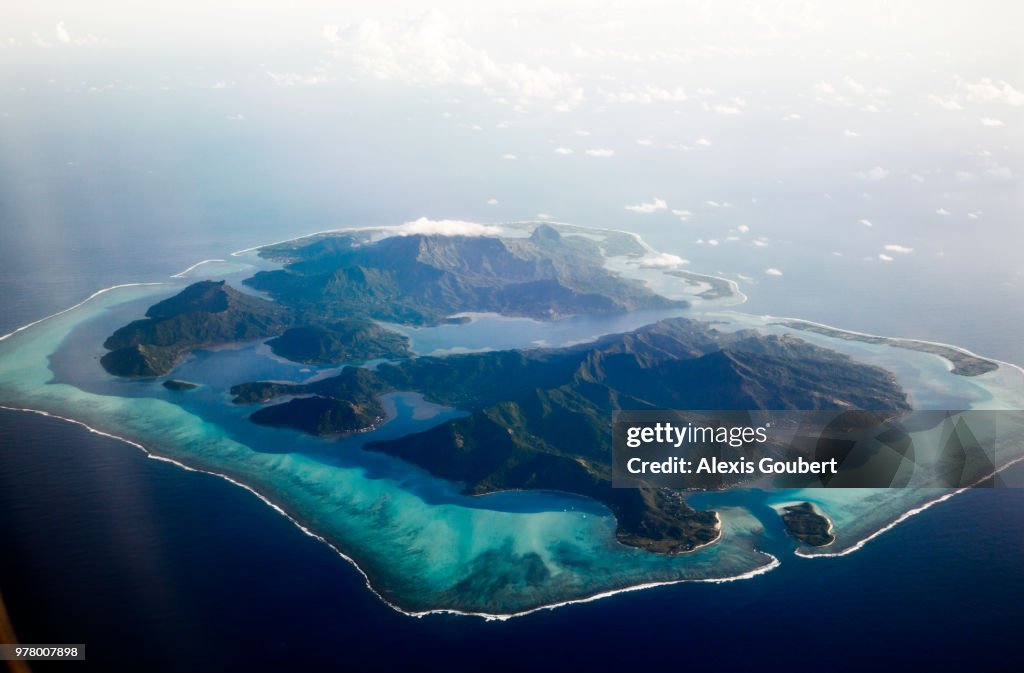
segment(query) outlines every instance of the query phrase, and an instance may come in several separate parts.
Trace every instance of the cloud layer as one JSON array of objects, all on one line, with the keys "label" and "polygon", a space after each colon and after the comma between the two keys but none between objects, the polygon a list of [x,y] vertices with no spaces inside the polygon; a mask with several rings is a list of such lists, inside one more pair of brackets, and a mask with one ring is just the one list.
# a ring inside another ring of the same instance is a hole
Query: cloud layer
[{"label": "cloud layer", "polygon": [[460,220],[432,220],[423,216],[416,220],[404,223],[395,229],[394,234],[399,236],[418,235],[467,236],[498,236],[501,232],[501,228],[494,225],[486,225]]}]

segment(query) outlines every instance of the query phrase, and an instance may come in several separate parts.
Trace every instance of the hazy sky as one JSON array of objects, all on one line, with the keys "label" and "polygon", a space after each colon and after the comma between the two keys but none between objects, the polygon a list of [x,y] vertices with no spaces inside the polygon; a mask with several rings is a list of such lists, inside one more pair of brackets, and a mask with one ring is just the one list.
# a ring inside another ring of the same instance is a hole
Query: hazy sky
[{"label": "hazy sky", "polygon": [[[699,270],[719,271],[790,301],[827,264],[834,288],[862,287],[865,303],[879,294],[860,278],[878,276],[878,286],[933,293],[937,326],[947,297],[976,298],[980,287],[997,289],[992,315],[1024,294],[1021,174],[1024,170],[1024,50],[1020,36],[1024,2],[569,2],[461,3],[177,2],[6,2],[0,15],[0,209],[4,221],[57,232],[66,217],[111,221],[130,220],[157,202],[168,222],[198,222],[199,231],[218,231],[262,220],[266,230],[306,231],[332,224],[389,224],[421,218],[493,221],[539,216],[634,230]],[[67,194],[97,194],[91,202],[57,208]]]}]

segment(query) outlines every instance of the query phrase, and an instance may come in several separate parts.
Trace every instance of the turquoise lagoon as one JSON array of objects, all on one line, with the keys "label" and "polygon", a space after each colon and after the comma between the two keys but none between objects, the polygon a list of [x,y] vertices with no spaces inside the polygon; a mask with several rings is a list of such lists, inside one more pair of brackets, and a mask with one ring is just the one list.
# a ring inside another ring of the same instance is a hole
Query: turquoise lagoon
[{"label": "turquoise lagoon", "polygon": [[[403,392],[386,398],[389,420],[376,432],[341,441],[323,440],[280,429],[262,428],[246,421],[251,408],[232,405],[227,390],[233,383],[256,379],[302,381],[338,370],[294,364],[275,357],[260,342],[198,352],[172,374],[202,385],[189,393],[166,391],[158,381],[125,381],[107,375],[98,364],[102,340],[113,328],[140,316],[148,306],[201,278],[227,278],[234,285],[267,263],[248,251],[225,262],[207,262],[159,285],[125,285],[99,293],[80,305],[4,337],[0,344],[0,405],[59,416],[131,442],[154,457],[223,476],[247,488],[354,563],[366,577],[368,587],[390,605],[409,614],[449,611],[499,618],[640,587],[683,581],[722,581],[751,577],[772,568],[789,553],[823,556],[848,553],[907,516],[955,493],[933,488],[731,492],[699,494],[693,504],[718,511],[723,533],[717,542],[676,558],[652,554],[617,543],[612,515],[595,501],[554,492],[514,492],[478,497],[461,496],[457,486],[398,460],[359,449],[363,442],[418,431],[461,413]],[[776,318],[739,313],[742,294],[700,300],[705,284],[665,273],[674,269],[650,250],[643,258],[608,255],[608,267],[645,280],[663,293],[695,300],[688,311],[641,312],[608,318],[580,317],[548,322],[476,314],[469,323],[417,329],[403,328],[418,353],[437,353],[575,343],[640,326],[674,314],[716,321],[721,330],[752,328],[765,333],[789,333],[893,371],[918,409],[1024,409],[1024,372],[1010,364],[978,377],[955,376],[946,360],[933,354],[833,338],[781,327]],[[832,520],[837,541],[822,549],[792,544],[780,530],[772,507],[803,499],[813,502]],[[1024,454],[1023,428],[1008,434],[1007,452]]]}]

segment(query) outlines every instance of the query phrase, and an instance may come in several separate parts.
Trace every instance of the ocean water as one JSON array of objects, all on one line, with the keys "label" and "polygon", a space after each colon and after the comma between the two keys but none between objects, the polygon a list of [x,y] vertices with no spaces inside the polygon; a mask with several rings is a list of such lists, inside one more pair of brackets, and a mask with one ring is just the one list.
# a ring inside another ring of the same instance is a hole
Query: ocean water
[{"label": "ocean water", "polygon": [[[210,475],[192,473],[150,459],[124,444],[54,419],[0,410],[0,526],[5,536],[0,571],[5,600],[23,642],[62,641],[88,643],[87,671],[134,665],[153,671],[210,670],[506,671],[621,670],[635,666],[681,667],[695,661],[740,671],[775,666],[795,671],[857,671],[881,661],[893,669],[1018,670],[1024,652],[1017,633],[1023,614],[1020,540],[1024,537],[1024,490],[970,490],[907,521],[852,555],[835,559],[793,559],[755,580],[716,585],[677,585],[651,589],[500,622],[440,615],[415,620],[394,612],[366,590],[362,577],[329,548],[304,534],[249,493]],[[64,663],[35,670],[65,670]]]},{"label": "ocean water", "polygon": [[[340,667],[350,663],[358,670],[377,668],[387,670],[416,661],[447,670],[471,667],[520,638],[538,639],[550,646],[545,661],[531,661],[527,655],[514,661],[493,662],[488,666],[498,671],[507,664],[510,669],[536,664],[539,670],[570,666],[575,661],[591,662],[599,667],[615,662],[638,662],[666,665],[679,659],[679,648],[660,645],[638,649],[628,643],[637,641],[674,642],[672,634],[679,629],[696,635],[692,648],[701,648],[705,641],[716,642],[715,651],[727,648],[730,637],[736,638],[731,621],[753,618],[763,609],[767,621],[771,603],[794,603],[792,596],[795,568],[800,568],[798,586],[806,585],[806,601],[822,609],[823,585],[813,578],[819,567],[805,564],[842,564],[853,558],[864,563],[864,553],[919,519],[933,517],[934,512],[953,505],[945,503],[897,528],[862,550],[843,559],[788,560],[779,569],[750,581],[707,587],[665,587],[635,594],[622,595],[592,604],[568,607],[499,624],[482,624],[475,619],[444,616],[432,616],[418,620],[402,617],[385,606],[366,589],[363,578],[324,545],[306,536],[250,494],[206,475],[184,473],[172,466],[142,459],[142,454],[124,444],[85,434],[82,430],[51,419],[26,420],[23,415],[14,414],[21,420],[3,421],[0,427],[12,430],[3,438],[0,466],[4,476],[4,495],[11,498],[10,506],[4,501],[4,528],[18,531],[11,537],[36,550],[6,554],[0,582],[6,596],[10,593],[5,586],[27,587],[31,595],[35,576],[35,594],[45,596],[48,590],[40,588],[37,581],[55,574],[58,565],[68,566],[66,545],[76,546],[79,562],[74,566],[84,568],[79,589],[59,592],[51,598],[46,611],[24,607],[26,598],[8,598],[12,612],[26,614],[25,621],[45,629],[54,620],[56,611],[80,617],[93,611],[105,618],[93,621],[98,632],[89,642],[99,642],[101,647],[93,661],[117,661],[117,649],[108,649],[102,633],[119,632],[139,635],[127,639],[135,644],[121,654],[136,661],[155,655],[162,660],[175,661],[167,652],[180,652],[181,642],[202,642],[184,662],[235,662],[254,628],[251,624],[254,617],[252,607],[253,585],[244,583],[271,570],[279,573],[281,566],[300,566],[325,553],[333,557],[327,564],[332,570],[296,573],[303,575],[297,588],[286,581],[276,585],[265,611],[256,612],[273,623],[277,614],[287,615],[278,636],[251,640],[273,644],[272,651],[258,650],[244,665],[254,670],[264,670],[290,662],[320,663],[330,661]],[[183,508],[190,509],[204,521],[209,521],[214,510],[223,505],[225,521],[233,521],[237,515],[249,521],[261,519],[250,531],[262,540],[253,554],[243,554],[244,560],[221,567],[221,571],[205,572],[228,557],[227,549],[245,548],[245,543],[236,539],[248,529],[245,524],[217,529],[223,534],[215,535],[200,522],[198,526],[201,530],[198,540],[188,540],[189,531],[196,527],[174,525],[164,529],[150,523],[171,520]],[[864,598],[855,593],[852,584],[876,575],[858,565],[845,572],[846,598],[856,597],[861,602],[843,609],[844,619],[831,623],[831,629],[841,629],[840,622],[859,620],[850,637],[857,640],[874,635],[881,639],[874,625],[862,625],[870,612],[886,613],[886,601],[864,605]],[[82,468],[75,469],[73,459],[63,460],[23,451],[25,447],[52,446],[56,449],[91,445],[95,443],[109,458],[86,461],[99,470],[90,484],[81,484]],[[974,601],[996,597],[978,587],[964,594],[964,588],[947,579],[936,581],[949,583],[955,600],[960,600],[985,618],[1006,616],[1011,623],[1016,614],[1013,607]],[[1015,653],[1001,636],[1004,632],[996,627],[996,637],[989,637],[991,633],[977,634],[977,638],[992,654],[990,659],[979,659],[995,665]],[[606,648],[598,650],[592,641],[588,648],[578,634],[613,629],[622,630],[623,648],[610,655],[606,650],[608,637],[597,638]],[[979,538],[983,545],[997,538],[1001,543],[998,554],[1020,557],[1019,534],[1004,537],[986,535]],[[806,622],[814,621],[820,640],[833,649],[836,641],[826,637],[829,632],[812,613],[795,611],[788,618]],[[225,570],[235,575],[235,600],[229,600],[217,590],[212,590],[209,582],[232,583],[223,579]],[[49,552],[36,534],[29,533],[34,518],[46,522],[38,528],[66,550]],[[783,629],[767,629],[762,632],[766,649],[777,650],[779,638],[786,632],[793,638],[791,624]],[[948,628],[965,629],[964,623],[955,621],[950,624],[923,626],[918,636],[926,640]],[[313,650],[315,633],[350,646],[336,653],[327,645]],[[385,646],[392,642],[413,642],[411,650],[424,653],[422,661]],[[924,618],[928,606],[919,600],[927,590],[919,583],[915,588],[903,588],[904,603],[908,602],[907,596],[916,596]],[[985,586],[996,580],[1011,594],[1021,586],[1010,574],[995,580],[986,573]],[[1014,511],[1013,494],[1004,501],[987,500],[982,496],[980,507],[997,505],[999,512]],[[210,489],[209,501],[196,506],[192,501],[199,487],[188,479],[204,479],[202,489]],[[89,519],[105,506],[96,498],[109,498],[112,522]],[[962,537],[976,529],[978,523],[972,519],[970,527],[951,522],[948,527]],[[913,651],[917,660],[928,661],[928,655],[915,647],[892,652],[904,658]],[[37,422],[41,424],[43,439],[27,442],[23,439]],[[232,623],[224,632],[219,646],[210,634],[221,629],[199,628]],[[823,650],[811,647],[800,656],[802,661],[826,655]],[[74,377],[73,367],[60,368],[55,355],[52,365],[60,376]],[[194,581],[195,595],[185,599],[179,587]],[[301,610],[303,617],[293,615],[297,603],[302,607],[320,602],[322,609]],[[329,604],[308,598],[310,593],[319,593],[320,598],[346,596]],[[66,522],[77,521],[75,534],[53,532],[63,528]],[[780,554],[791,554],[793,548],[784,544],[765,550]],[[55,607],[61,600],[80,601],[75,609]],[[931,554],[923,556],[919,563],[935,565],[935,548]],[[267,552],[267,546],[274,546],[280,554],[289,549],[283,560]],[[105,488],[103,480],[111,477],[120,486],[116,489]],[[277,526],[263,527],[263,514],[276,520]],[[786,623],[786,615],[779,613],[777,604],[772,613],[777,621]],[[56,477],[65,479],[65,483],[46,485],[42,480]],[[113,552],[126,554],[108,565],[104,562]],[[917,572],[931,578],[936,569],[919,567]],[[258,550],[276,558],[272,561],[252,561],[262,556]],[[185,631],[166,627],[170,623],[190,625]],[[882,587],[880,596],[892,597],[892,587]],[[362,614],[381,615],[378,622],[361,618]],[[657,615],[657,626],[647,623],[647,615]],[[851,655],[848,660],[852,668],[859,662],[858,655]],[[962,656],[977,658],[977,653],[965,649]],[[324,594],[326,584],[341,594]],[[308,547],[312,550],[308,559],[299,550]],[[725,589],[726,595],[716,598],[715,589]],[[242,353],[228,355],[227,359],[248,357]],[[373,602],[375,609],[363,611],[367,602]],[[270,544],[278,527],[282,536]],[[68,363],[77,362],[73,354],[66,354]],[[339,608],[344,610],[344,618],[333,614]],[[39,514],[40,505],[50,513],[45,516]],[[736,666],[754,661],[737,659]],[[60,440],[62,432],[75,439]],[[59,471],[48,470],[55,464],[62,466]],[[706,621],[694,618],[697,613],[706,616]],[[836,580],[835,570],[824,573]],[[351,612],[347,606],[356,604],[361,606]],[[159,492],[168,483],[169,494]],[[952,501],[965,497],[979,498],[965,493]],[[164,638],[172,633],[179,634],[180,638]],[[632,626],[623,630],[619,620]],[[141,561],[147,556],[153,557],[148,564]],[[148,576],[153,585],[143,587]],[[284,540],[303,540],[295,545]],[[779,582],[778,577],[788,578],[789,582]],[[711,633],[717,633],[720,640],[715,641]],[[7,558],[14,568],[8,571]],[[413,400],[406,408],[416,407]],[[15,597],[23,590],[15,588]],[[22,561],[33,558],[31,565]],[[362,621],[359,629],[352,624]],[[916,549],[919,543],[909,542]]]}]

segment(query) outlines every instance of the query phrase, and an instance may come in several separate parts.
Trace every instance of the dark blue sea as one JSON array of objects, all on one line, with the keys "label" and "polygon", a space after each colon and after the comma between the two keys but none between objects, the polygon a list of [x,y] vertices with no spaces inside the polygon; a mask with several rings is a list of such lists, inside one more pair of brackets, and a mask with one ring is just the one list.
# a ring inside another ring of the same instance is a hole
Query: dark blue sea
[{"label": "dark blue sea", "polygon": [[[850,556],[826,560],[787,559],[777,570],[751,580],[726,584],[678,585],[631,593],[502,622],[447,616],[412,619],[390,609],[368,592],[355,568],[247,492],[211,475],[185,472],[172,465],[148,459],[136,449],[57,420],[5,411],[0,412],[0,583],[21,642],[86,642],[88,670],[213,671],[563,671],[677,670],[698,665],[717,670],[1020,670],[1022,662],[1024,491],[979,489],[962,495],[908,521]],[[83,670],[80,664],[61,663],[51,670]]]},{"label": "dark blue sea", "polygon": [[[697,666],[712,670],[1020,670],[1024,663],[1024,490],[975,490],[947,501],[897,527],[852,555],[833,560],[784,557],[782,567],[752,580],[723,584],[680,585],[631,593],[502,622],[447,616],[413,619],[392,611],[369,592],[357,571],[326,546],[305,534],[248,492],[217,478],[148,459],[135,448],[54,419],[3,410],[0,414],[0,589],[21,642],[86,643],[86,664],[35,665],[32,670],[259,671],[571,671],[680,670]],[[101,242],[86,232],[65,232],[60,255],[6,221],[2,229],[0,332],[77,302],[94,290],[118,282],[162,279],[199,259],[307,230],[283,227],[254,215],[248,230],[201,222],[191,228],[159,229],[145,240],[114,230]],[[983,343],[967,344],[986,353]]]}]

